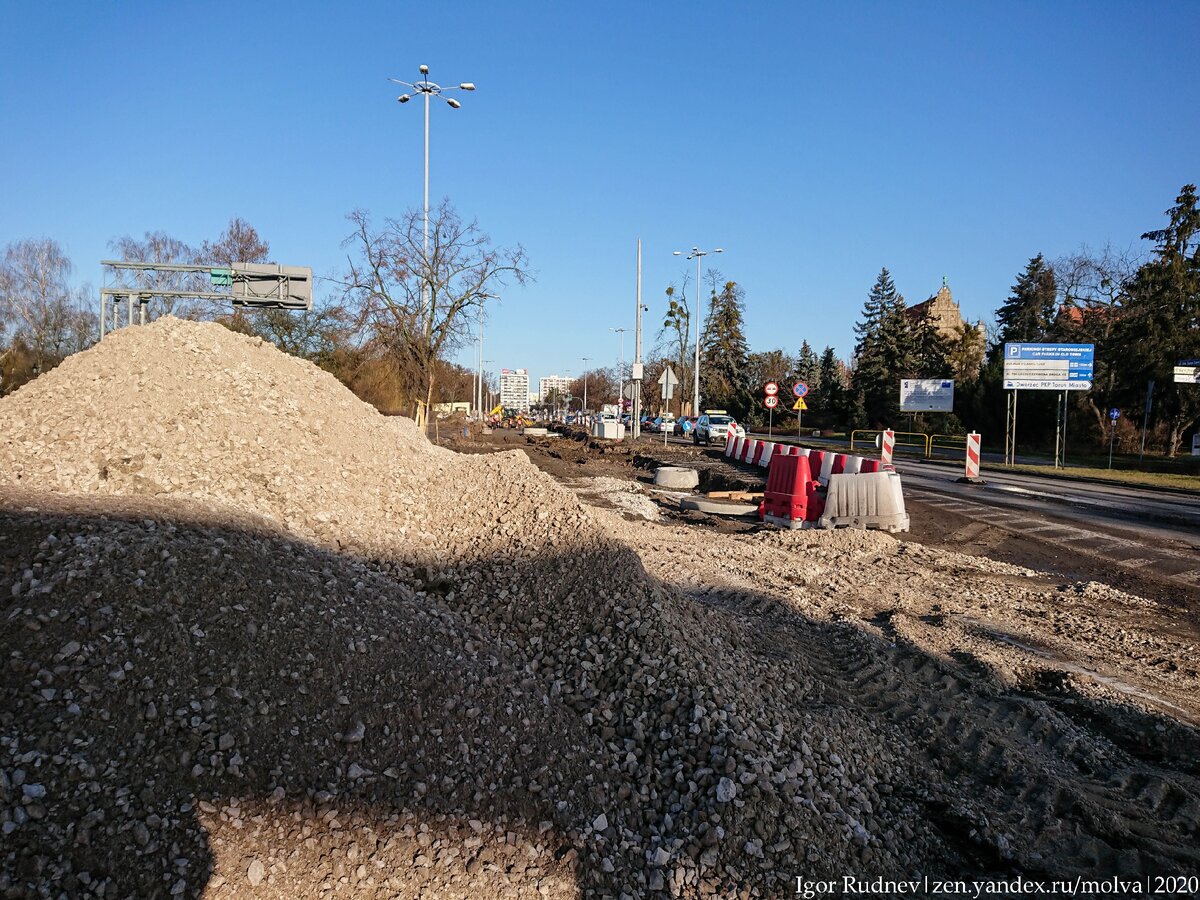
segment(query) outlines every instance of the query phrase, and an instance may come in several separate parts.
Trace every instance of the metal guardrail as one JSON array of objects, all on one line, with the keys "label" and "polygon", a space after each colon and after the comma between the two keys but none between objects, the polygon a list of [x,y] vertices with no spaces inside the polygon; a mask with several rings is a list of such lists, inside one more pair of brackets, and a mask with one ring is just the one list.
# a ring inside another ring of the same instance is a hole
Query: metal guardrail
[{"label": "metal guardrail", "polygon": [[938,449],[951,450],[965,455],[966,451],[966,435],[950,435],[934,434],[929,436],[929,444],[930,456],[934,449]]},{"label": "metal guardrail", "polygon": [[[905,447],[918,447],[925,458],[929,458],[931,454],[931,436],[924,433],[893,431],[896,448]],[[860,446],[865,447],[876,448],[876,438],[882,434],[882,430],[875,429],[852,430],[850,438],[850,450],[856,449],[856,442],[859,441],[858,435],[870,435],[868,439],[862,440]],[[914,438],[918,440],[910,440]]]}]

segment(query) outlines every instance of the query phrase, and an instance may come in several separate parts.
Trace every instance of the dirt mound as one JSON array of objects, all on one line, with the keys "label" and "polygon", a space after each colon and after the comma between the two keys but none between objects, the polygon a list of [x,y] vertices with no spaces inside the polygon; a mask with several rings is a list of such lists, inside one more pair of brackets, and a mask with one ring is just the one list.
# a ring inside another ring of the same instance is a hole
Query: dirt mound
[{"label": "dirt mound", "polygon": [[[873,796],[868,787],[843,803],[830,799],[805,811],[797,806],[807,780],[812,795],[818,754],[834,753],[824,734],[810,746],[801,723],[785,729],[772,710],[788,691],[747,687],[769,681],[765,664],[736,659],[737,638],[707,635],[704,617],[647,577],[635,555],[604,536],[584,507],[517,453],[465,459],[432,447],[404,421],[379,417],[322,372],[218,326],[163,319],[151,326],[121,331],[0,404],[0,479],[13,486],[88,496],[96,515],[118,502],[169,502],[168,520],[252,524],[258,533],[237,552],[205,546],[204,537],[108,519],[64,520],[52,527],[71,536],[38,539],[39,555],[59,553],[65,568],[50,578],[50,558],[13,561],[0,588],[12,592],[11,619],[45,624],[49,642],[17,629],[11,709],[24,709],[47,689],[57,698],[105,690],[109,720],[124,720],[149,707],[183,711],[139,723],[132,744],[161,747],[178,738],[190,765],[159,771],[161,753],[137,753],[147,767],[133,775],[120,760],[130,734],[118,729],[90,765],[110,767],[134,784],[156,777],[181,794],[213,792],[240,771],[254,776],[239,792],[361,801],[357,785],[321,777],[320,766],[345,767],[334,729],[355,733],[357,722],[339,721],[334,685],[375,656],[356,696],[374,698],[392,721],[419,720],[409,739],[420,749],[456,748],[475,730],[423,699],[437,660],[487,652],[492,670],[483,681],[502,692],[472,708],[510,710],[520,724],[508,739],[553,755],[555,768],[526,775],[495,747],[430,770],[421,789],[402,781],[391,787],[391,810],[486,815],[482,796],[530,797],[553,801],[549,823],[579,857],[575,877],[585,890],[634,894],[788,883],[796,840],[803,838],[832,870],[863,852],[848,836]],[[22,859],[43,867],[72,856],[62,835],[11,819]],[[351,591],[299,576],[316,566],[296,554],[352,550],[340,565],[365,566]],[[208,722],[205,704],[232,690],[244,697],[275,696],[282,682],[297,694],[279,699],[280,722],[256,722],[254,705],[222,706],[223,724]],[[278,765],[284,719],[315,742],[305,766]],[[104,659],[89,676],[69,664],[62,648],[97,640]],[[376,772],[401,769],[407,747],[385,745],[358,766]],[[158,556],[189,574],[174,585],[196,595],[187,601],[149,574]],[[53,784],[76,813],[95,804],[93,789]],[[81,574],[108,587],[50,601]],[[78,527],[95,532],[98,546],[85,562],[75,558]],[[535,693],[540,715],[524,715],[513,684]],[[412,617],[425,607],[446,611],[438,631]],[[338,615],[375,636],[352,639],[337,629]],[[459,664],[441,673],[468,698],[469,690]],[[47,742],[34,730],[12,734],[12,747]],[[266,533],[294,549],[254,553]],[[304,628],[306,641],[266,615],[269,610]],[[141,843],[119,848],[154,868]],[[831,721],[834,744],[860,742],[864,734],[841,735]],[[110,611],[98,620],[78,606],[90,602]],[[482,788],[474,776],[480,766],[496,773]],[[77,736],[90,741],[95,726],[81,721]],[[205,656],[184,649],[192,639],[204,641]],[[251,578],[234,598],[235,571]],[[121,820],[118,835],[131,820],[119,808],[106,814]],[[404,684],[379,678],[403,668]],[[203,882],[183,875],[185,892]],[[67,720],[42,720],[52,732]]]},{"label": "dirt mound", "polygon": [[[0,888],[72,893],[309,896],[337,890],[356,896],[775,896],[794,892],[796,877],[837,877],[848,872],[997,871],[1031,863],[1017,837],[973,819],[974,845],[948,839],[910,741],[887,714],[850,703],[824,648],[762,641],[761,629],[777,627],[770,597],[756,616],[731,617],[720,591],[685,595],[646,573],[637,554],[596,514],[514,452],[466,458],[433,447],[404,420],[383,418],[313,367],[218,326],[166,319],[117,333],[0,403],[0,503],[4,512],[0,594],[8,603],[0,735],[0,817],[6,837]],[[833,582],[897,546],[879,534],[811,536],[816,576]],[[691,580],[754,565],[726,546],[690,539]]]},{"label": "dirt mound", "polygon": [[8,606],[0,771],[6,848],[0,886],[108,896],[196,895],[208,884],[216,896],[244,896],[257,871],[273,888],[304,896],[349,884],[358,896],[389,895],[451,877],[482,897],[506,888],[552,886],[556,896],[573,896],[574,878],[561,860],[568,820],[538,783],[577,783],[588,775],[583,751],[594,743],[580,719],[549,700],[541,686],[444,604],[372,571],[363,563],[218,517],[197,521],[194,507],[139,499],[90,501],[8,492],[6,506],[38,510],[0,513],[0,581]]}]

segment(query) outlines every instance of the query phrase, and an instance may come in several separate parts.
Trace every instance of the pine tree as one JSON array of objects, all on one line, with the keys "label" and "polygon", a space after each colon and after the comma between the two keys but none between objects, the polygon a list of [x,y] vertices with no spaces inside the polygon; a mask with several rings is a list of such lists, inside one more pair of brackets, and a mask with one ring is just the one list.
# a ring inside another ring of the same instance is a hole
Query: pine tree
[{"label": "pine tree", "polygon": [[888,271],[884,267],[866,299],[860,321],[854,327],[858,336],[855,365],[851,386],[855,397],[859,400],[867,423],[874,425],[890,425],[899,415],[899,379],[910,376],[918,368],[917,335],[903,298],[896,289]]},{"label": "pine tree", "polygon": [[1054,270],[1040,253],[1031,259],[1013,287],[1012,294],[997,311],[996,316],[999,329],[997,344],[1001,347],[1005,342],[1036,342],[1045,339],[1052,326],[1055,316],[1057,296],[1057,288]]},{"label": "pine tree", "polygon": [[750,401],[750,394],[744,375],[749,347],[743,332],[744,291],[734,282],[726,282],[720,293],[713,294],[705,327],[701,359],[701,397],[703,406],[729,409],[735,416],[746,414]]},{"label": "pine tree", "polygon": [[837,357],[832,347],[827,346],[820,357],[816,387],[810,386],[810,396],[806,398],[815,417],[814,421],[824,427],[830,428],[849,423],[846,408],[847,393],[844,364]]},{"label": "pine tree", "polygon": [[1200,211],[1195,184],[1182,187],[1175,206],[1168,210],[1169,227],[1141,235],[1157,244],[1154,258],[1140,267],[1129,287],[1129,297],[1116,330],[1116,341],[1124,366],[1128,394],[1137,396],[1151,379],[1157,381],[1154,398],[1156,415],[1168,424],[1168,452],[1173,458],[1185,433],[1200,421],[1200,392],[1194,386],[1174,384],[1169,374],[1180,359],[1200,357]]},{"label": "pine tree", "polygon": [[806,340],[804,340],[794,362],[794,369],[797,380],[803,382],[808,385],[810,391],[814,392],[818,390],[820,385],[820,360]]}]

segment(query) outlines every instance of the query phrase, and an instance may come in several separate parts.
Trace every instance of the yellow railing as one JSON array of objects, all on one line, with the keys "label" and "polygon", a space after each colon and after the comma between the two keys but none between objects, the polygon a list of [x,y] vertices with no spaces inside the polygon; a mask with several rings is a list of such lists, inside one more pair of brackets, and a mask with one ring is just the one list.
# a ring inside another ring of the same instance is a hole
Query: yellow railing
[{"label": "yellow railing", "polygon": [[931,454],[933,449],[943,449],[956,451],[965,455],[966,449],[966,435],[950,435],[932,434],[929,439],[929,448]]},{"label": "yellow railing", "polygon": [[[926,459],[931,455],[931,436],[923,433],[893,431],[895,448],[908,447],[918,448]],[[851,431],[850,450],[856,449],[856,442],[860,442],[859,435],[870,436],[861,440],[860,447],[877,448],[876,438],[883,433],[879,429],[865,429]]]}]

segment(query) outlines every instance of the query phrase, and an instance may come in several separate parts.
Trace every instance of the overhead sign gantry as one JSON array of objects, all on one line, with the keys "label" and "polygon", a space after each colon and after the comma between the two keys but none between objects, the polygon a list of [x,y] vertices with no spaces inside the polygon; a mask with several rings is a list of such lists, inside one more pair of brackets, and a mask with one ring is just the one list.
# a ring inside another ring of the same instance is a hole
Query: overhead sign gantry
[{"label": "overhead sign gantry", "polygon": [[[155,297],[189,298],[227,301],[237,308],[307,310],[312,308],[312,271],[310,267],[287,266],[272,264],[236,263],[227,267],[190,264],[109,260],[101,263],[105,270],[106,284],[101,291],[100,336],[105,334],[109,306],[112,305],[112,323],[116,325],[116,304],[125,300],[128,311],[128,324],[134,324],[134,306],[138,306],[138,322],[145,324],[145,306]],[[166,288],[147,283],[150,275],[181,273],[194,275],[192,282]],[[112,284],[106,282],[111,275]]]}]

